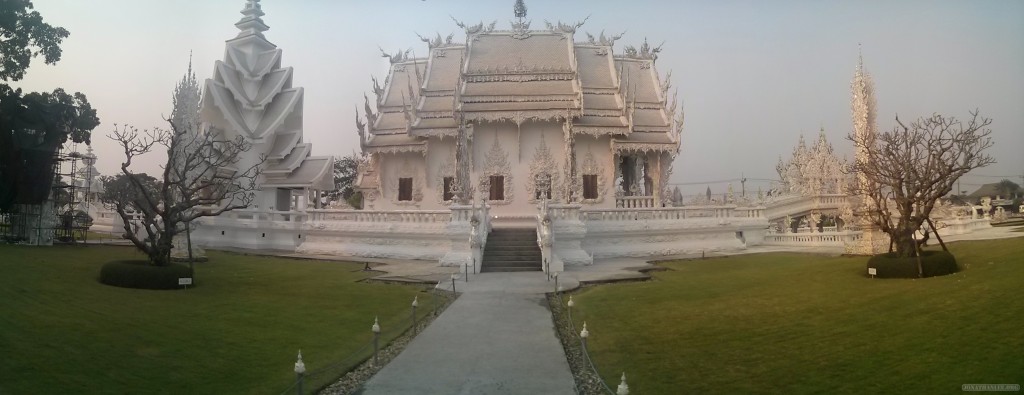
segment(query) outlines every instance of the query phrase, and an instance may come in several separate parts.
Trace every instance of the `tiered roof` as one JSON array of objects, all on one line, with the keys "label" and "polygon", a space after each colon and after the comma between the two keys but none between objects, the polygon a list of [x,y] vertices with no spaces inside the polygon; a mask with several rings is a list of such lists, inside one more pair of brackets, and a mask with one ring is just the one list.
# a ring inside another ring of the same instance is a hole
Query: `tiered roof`
[{"label": "tiered roof", "polygon": [[428,56],[420,58],[409,57],[410,51],[384,55],[392,62],[383,86],[373,80],[376,100],[367,99],[364,108],[367,122],[357,121],[364,152],[426,152],[426,136],[455,136],[461,122],[513,122],[517,124],[532,120],[570,120],[575,133],[612,136],[612,148],[618,151],[678,151],[683,114],[676,117],[677,100],[667,98],[670,82],[662,83],[654,66],[660,47],[652,48],[646,42],[638,49],[628,46],[622,54],[614,54],[614,43],[620,36],[606,37],[603,33],[597,38],[588,34],[587,41],[575,42],[575,32],[583,24],[547,24],[547,30],[533,30],[521,18],[508,30],[494,30],[495,23],[469,26],[455,21],[465,32],[465,43],[453,43],[451,34],[443,41],[439,35],[432,39],[420,37],[428,46]]}]

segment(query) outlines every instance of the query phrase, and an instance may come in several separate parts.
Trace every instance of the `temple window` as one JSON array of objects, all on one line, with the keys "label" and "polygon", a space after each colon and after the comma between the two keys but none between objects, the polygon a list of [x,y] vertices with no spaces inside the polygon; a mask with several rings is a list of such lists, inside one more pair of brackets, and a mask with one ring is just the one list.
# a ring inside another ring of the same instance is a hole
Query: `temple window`
[{"label": "temple window", "polygon": [[443,201],[449,201],[453,200],[454,196],[452,189],[452,185],[455,177],[443,177],[442,183],[443,185]]},{"label": "temple window", "polygon": [[504,193],[504,176],[498,175],[489,176],[489,200],[501,201],[505,200]]},{"label": "temple window", "polygon": [[411,201],[413,193],[413,179],[410,177],[403,177],[399,179],[398,201]]},{"label": "temple window", "polygon": [[583,199],[598,199],[598,187],[597,183],[598,179],[596,174],[586,174],[582,176],[583,186]]},{"label": "temple window", "polygon": [[535,181],[535,199],[551,199],[552,193],[551,189],[552,179],[551,175],[546,173],[542,173],[537,175]]}]

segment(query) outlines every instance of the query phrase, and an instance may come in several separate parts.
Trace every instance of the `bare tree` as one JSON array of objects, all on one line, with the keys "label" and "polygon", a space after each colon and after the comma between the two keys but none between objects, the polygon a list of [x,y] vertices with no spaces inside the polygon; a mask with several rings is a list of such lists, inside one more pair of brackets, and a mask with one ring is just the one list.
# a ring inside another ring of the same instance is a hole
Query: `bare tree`
[{"label": "bare tree", "polygon": [[[162,266],[169,264],[174,235],[184,232],[187,224],[200,217],[216,216],[228,211],[248,207],[253,201],[256,184],[265,156],[248,168],[240,169],[236,167],[242,155],[252,147],[242,136],[224,140],[219,134],[194,130],[190,127],[180,128],[168,118],[171,130],[140,131],[130,126],[116,127],[110,138],[118,142],[124,150],[125,160],[121,165],[121,171],[138,190],[146,190],[148,184],[139,174],[129,169],[136,158],[152,151],[158,145],[166,148],[167,156],[158,191],[134,194],[134,201],[115,201],[115,209],[124,221],[126,233],[134,245],[147,255],[153,265]],[[141,238],[129,229],[131,206],[139,211],[146,237]]]},{"label": "bare tree", "polygon": [[853,135],[848,136],[858,151],[865,153],[852,164],[852,169],[859,179],[849,187],[851,194],[866,197],[866,204],[858,210],[866,214],[874,225],[890,236],[891,242],[898,257],[919,256],[920,248],[913,235],[927,222],[934,231],[930,216],[938,200],[950,192],[957,179],[972,170],[994,163],[994,159],[983,151],[992,146],[990,118],[979,117],[977,109],[971,113],[971,120],[965,124],[955,118],[935,114],[930,117],[920,118],[907,126],[896,116],[897,128],[877,136],[860,137]]}]

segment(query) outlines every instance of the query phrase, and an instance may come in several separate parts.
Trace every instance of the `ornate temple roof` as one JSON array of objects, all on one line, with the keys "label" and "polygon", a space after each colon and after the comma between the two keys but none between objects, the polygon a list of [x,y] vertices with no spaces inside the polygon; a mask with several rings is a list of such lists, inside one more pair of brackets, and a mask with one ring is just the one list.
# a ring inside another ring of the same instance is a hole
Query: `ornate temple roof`
[{"label": "ornate temple roof", "polygon": [[253,149],[243,155],[254,157],[266,155],[263,171],[265,178],[261,186],[294,188],[313,187],[333,190],[332,177],[333,157],[311,157],[312,144],[302,143],[303,127],[303,87],[292,87],[293,71],[292,67],[282,67],[282,50],[267,40],[264,34],[269,28],[261,18],[264,14],[258,0],[247,0],[241,13],[244,17],[234,25],[239,29],[238,35],[226,41],[224,60],[215,62],[213,78],[206,80],[200,117],[210,125],[211,132],[223,134],[227,138],[241,136],[253,144]]},{"label": "ornate temple roof", "polygon": [[598,38],[586,33],[587,40],[576,42],[576,31],[583,24],[546,23],[546,29],[530,30],[530,22],[518,17],[509,30],[495,30],[496,23],[471,25],[455,21],[465,32],[465,42],[452,42],[453,34],[442,40],[439,33],[434,39],[420,37],[427,45],[426,57],[410,57],[411,50],[383,55],[391,60],[391,66],[382,86],[377,79],[372,80],[375,100],[367,98],[363,111],[367,122],[357,121],[363,147],[394,146],[396,139],[380,140],[372,136],[400,134],[410,137],[409,145],[433,136],[455,136],[459,123],[510,122],[518,124],[533,120],[563,120],[571,116],[574,131],[594,135],[613,135],[621,143],[629,142],[632,132],[659,133],[661,138],[642,136],[643,144],[665,144],[664,150],[677,151],[682,120],[675,98],[667,99],[670,75],[663,83],[654,65],[661,47],[652,47],[645,42],[639,49],[627,45],[622,53],[615,54],[614,45],[621,35],[608,37],[602,32]]}]

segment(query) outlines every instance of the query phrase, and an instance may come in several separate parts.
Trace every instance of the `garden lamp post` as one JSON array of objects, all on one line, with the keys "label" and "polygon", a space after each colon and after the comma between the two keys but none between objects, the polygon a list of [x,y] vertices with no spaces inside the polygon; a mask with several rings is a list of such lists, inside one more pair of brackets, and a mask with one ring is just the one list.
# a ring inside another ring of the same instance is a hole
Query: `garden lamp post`
[{"label": "garden lamp post", "polygon": [[414,296],[414,299],[411,306],[412,306],[412,317],[414,335],[416,333],[417,329],[417,321],[416,310],[418,306],[418,296]]},{"label": "garden lamp post", "polygon": [[584,348],[584,352],[586,352],[586,345],[587,339],[589,336],[589,332],[587,328],[586,322],[585,321],[582,329],[580,333],[580,336],[583,348]]},{"label": "garden lamp post", "polygon": [[302,389],[303,381],[303,376],[306,370],[302,357],[301,350],[299,350],[298,355],[297,361],[294,366],[294,372],[296,373],[297,381],[297,394],[301,395],[303,393]]},{"label": "garden lamp post", "polygon": [[626,377],[624,372],[623,371],[621,378],[620,384],[618,385],[616,395],[628,395],[629,393],[629,387],[627,383],[626,382]]},{"label": "garden lamp post", "polygon": [[378,357],[379,349],[379,338],[381,330],[377,317],[375,317],[375,321],[371,328],[374,335],[374,341],[373,339],[374,347],[374,365],[379,367],[379,361]]}]

